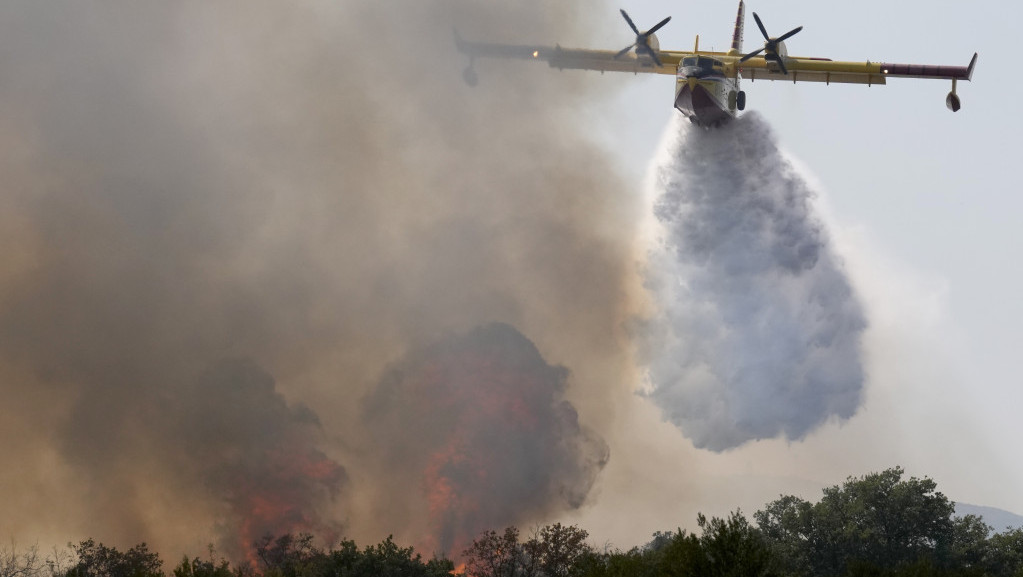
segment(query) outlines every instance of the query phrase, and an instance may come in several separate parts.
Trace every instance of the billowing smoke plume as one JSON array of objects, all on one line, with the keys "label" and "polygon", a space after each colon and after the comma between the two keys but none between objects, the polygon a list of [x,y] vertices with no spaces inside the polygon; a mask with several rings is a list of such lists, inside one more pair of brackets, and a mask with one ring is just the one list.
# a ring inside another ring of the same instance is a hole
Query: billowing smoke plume
[{"label": "billowing smoke plume", "polygon": [[864,377],[859,343],[866,319],[818,216],[813,213],[812,192],[784,158],[763,119],[750,112],[721,130],[692,130],[682,124],[666,161],[660,168],[655,213],[665,237],[649,263],[649,283],[662,310],[650,327],[650,394],[670,420],[698,446],[721,452],[750,440],[778,437],[800,439],[831,417],[848,418],[860,407]]},{"label": "billowing smoke plume", "polygon": [[[171,558],[201,550],[211,540],[244,549],[256,532],[339,528],[362,542],[399,533],[410,517],[377,489],[393,472],[371,469],[377,440],[362,428],[360,402],[394,360],[436,337],[499,319],[533,338],[546,357],[580,375],[572,393],[594,405],[630,371],[621,343],[637,285],[631,267],[636,209],[604,151],[580,130],[586,104],[600,100],[617,84],[595,75],[553,71],[529,62],[476,63],[481,85],[469,90],[460,77],[466,61],[454,50],[453,25],[467,38],[509,41],[584,43],[594,9],[589,2],[278,0],[56,0],[0,3],[0,365],[1,499],[5,530],[23,542],[64,543],[89,536],[118,547],[145,541]],[[576,504],[582,495],[565,488],[561,501],[520,504],[536,514]]]},{"label": "billowing smoke plume", "polygon": [[179,450],[177,465],[190,471],[218,499],[229,507],[221,522],[225,533],[219,537],[223,551],[238,560],[252,553],[252,544],[268,535],[311,533],[328,540],[342,532],[339,522],[324,515],[330,502],[345,486],[347,476],[343,468],[315,448],[322,435],[319,418],[307,406],[290,406],[277,391],[272,377],[249,360],[225,360],[208,369],[192,383],[167,391],[160,413],[167,427],[166,431]]},{"label": "billowing smoke plume", "polygon": [[609,454],[603,441],[581,427],[574,407],[563,398],[569,374],[565,368],[546,364],[534,344],[508,324],[490,324],[410,353],[404,361],[390,369],[368,401],[365,417],[369,428],[379,440],[386,470],[396,472],[404,488],[393,492],[394,497],[425,495],[431,527],[437,541],[425,545],[455,558],[480,531],[512,525],[543,517],[551,512],[581,507]]}]

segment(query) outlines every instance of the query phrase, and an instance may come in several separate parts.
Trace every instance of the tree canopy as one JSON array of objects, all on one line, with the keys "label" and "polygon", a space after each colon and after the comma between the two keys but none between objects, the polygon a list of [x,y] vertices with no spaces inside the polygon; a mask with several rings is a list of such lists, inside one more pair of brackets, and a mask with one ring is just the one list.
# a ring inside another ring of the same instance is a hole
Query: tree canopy
[{"label": "tree canopy", "polygon": [[824,489],[822,499],[815,504],[793,496],[781,496],[753,516],[771,547],[776,569],[780,574],[799,576],[837,576],[865,570],[892,571],[908,570],[913,567],[927,567],[942,571],[993,571],[996,563],[986,550],[991,529],[976,516],[954,517],[954,503],[936,489],[936,483],[928,478],[904,478],[904,469],[897,467],[880,472],[847,479],[845,483]]},{"label": "tree canopy", "polygon": [[[698,515],[699,535],[681,530],[655,532],[649,543],[627,550],[597,549],[588,543],[589,533],[578,527],[557,523],[534,528],[524,541],[517,527],[482,531],[461,555],[459,571],[452,560],[437,558],[426,560],[410,546],[400,546],[390,536],[381,543],[360,548],[348,538],[322,549],[311,534],[268,536],[253,544],[251,559],[231,561],[218,556],[211,545],[207,558],[185,557],[172,571],[174,577],[445,577],[460,571],[468,577],[997,577],[1023,577],[1023,527],[994,534],[978,516],[954,517],[954,503],[939,492],[933,479],[905,478],[905,471],[898,467],[848,479],[843,484],[826,488],[817,503],[785,494],[754,513],[752,523],[738,510],[723,519]],[[44,559],[33,546],[26,550],[0,547],[0,577],[165,577],[162,560],[143,543],[124,551],[88,539]]]}]

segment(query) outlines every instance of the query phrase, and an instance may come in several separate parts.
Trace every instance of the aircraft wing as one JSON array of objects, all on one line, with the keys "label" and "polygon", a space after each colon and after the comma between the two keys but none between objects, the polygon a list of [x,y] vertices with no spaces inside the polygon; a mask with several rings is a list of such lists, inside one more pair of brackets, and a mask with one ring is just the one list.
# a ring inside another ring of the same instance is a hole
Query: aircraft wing
[{"label": "aircraft wing", "polygon": [[679,61],[689,53],[670,51],[657,51],[660,65],[647,55],[637,55],[631,52],[616,58],[618,52],[607,50],[571,49],[554,46],[508,45],[500,44],[469,42],[463,40],[456,34],[456,48],[471,59],[486,58],[535,60],[546,62],[553,68],[624,72],[675,75]]},{"label": "aircraft wing", "polygon": [[978,54],[974,54],[969,66],[941,66],[862,62],[842,62],[816,58],[800,58],[786,57],[784,62],[789,74],[784,74],[776,70],[769,69],[767,61],[762,57],[756,57],[737,65],[743,78],[751,80],[777,80],[795,82],[849,83],[873,85],[877,84],[884,85],[889,77],[971,80]]}]

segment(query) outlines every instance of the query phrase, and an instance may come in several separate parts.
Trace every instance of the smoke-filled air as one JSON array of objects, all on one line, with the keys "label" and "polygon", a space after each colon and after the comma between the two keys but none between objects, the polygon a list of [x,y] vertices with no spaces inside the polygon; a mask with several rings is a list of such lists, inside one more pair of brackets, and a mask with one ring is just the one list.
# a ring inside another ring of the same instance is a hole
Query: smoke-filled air
[{"label": "smoke-filled air", "polygon": [[[637,285],[630,265],[636,208],[604,151],[583,131],[578,102],[603,98],[612,85],[585,74],[560,75],[526,64],[503,67],[473,88],[465,86],[451,28],[479,37],[552,42],[588,30],[590,6],[585,2],[253,1],[52,0],[0,5],[0,236],[0,348],[3,539],[63,543],[89,537],[120,547],[143,541],[172,557],[213,544],[238,559],[264,534],[308,531],[324,538],[341,535],[369,542],[387,536],[448,556],[480,527],[539,523],[584,503],[607,452],[602,440],[575,413],[579,398],[597,408],[608,391],[629,379],[624,327]],[[467,467],[489,467],[478,444],[497,438],[516,459],[499,465],[533,481],[528,495],[509,490],[475,514],[443,502],[447,488],[484,503],[493,497],[454,465],[464,449]],[[514,422],[495,421],[474,403],[487,395],[520,408]],[[496,332],[496,341],[459,348],[468,336]],[[438,364],[451,374],[409,374]],[[405,421],[435,432],[417,439]],[[387,394],[406,394],[416,402],[388,403]],[[416,449],[422,458],[398,462],[397,455]],[[472,330],[498,321],[508,328]]]},{"label": "smoke-filled air", "polygon": [[764,437],[801,438],[830,417],[849,417],[860,402],[863,377],[857,344],[865,322],[801,182],[783,162],[762,120],[750,115],[721,132],[693,131],[675,145],[656,210],[665,231],[664,251],[648,258],[640,239],[643,191],[616,172],[619,160],[588,131],[587,104],[607,102],[628,78],[549,70],[529,62],[490,63],[474,89],[465,86],[451,28],[486,41],[589,44],[607,20],[591,1],[221,0],[18,0],[0,3],[0,434],[1,537],[60,544],[89,537],[120,547],[144,541],[170,559],[212,544],[234,560],[245,560],[263,535],[302,532],[374,542],[388,535],[429,553],[457,556],[480,530],[551,522],[598,499],[601,471],[616,458],[612,437],[620,406],[650,374],[649,396],[695,445],[719,450]]},{"label": "smoke-filled air", "polygon": [[766,122],[757,113],[747,113],[726,127],[714,131],[692,130],[681,124],[656,172],[654,212],[660,228],[660,242],[651,255],[646,278],[660,310],[646,326],[649,393],[668,419],[698,446],[721,452],[751,440],[782,437],[797,441],[831,418],[848,419],[862,403],[864,376],[860,345],[866,317],[812,203],[813,193],[782,154]]}]

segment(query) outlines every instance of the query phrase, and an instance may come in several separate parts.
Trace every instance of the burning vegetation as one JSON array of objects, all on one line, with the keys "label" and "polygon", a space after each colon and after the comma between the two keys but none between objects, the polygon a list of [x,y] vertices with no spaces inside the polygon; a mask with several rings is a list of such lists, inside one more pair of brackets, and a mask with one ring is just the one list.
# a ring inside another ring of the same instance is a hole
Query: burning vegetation
[{"label": "burning vegetation", "polygon": [[315,533],[331,542],[340,534],[340,526],[326,514],[332,501],[347,484],[347,474],[344,468],[317,448],[322,436],[318,417],[307,407],[289,405],[277,390],[273,377],[250,361],[234,360],[219,363],[203,373],[191,386],[177,389],[178,396],[168,402],[167,425],[173,429],[170,436],[179,439],[181,466],[193,468],[211,494],[230,508],[224,518],[230,520],[221,531],[220,547],[234,559],[246,558],[255,563],[253,545],[266,535],[297,533]]},{"label": "burning vegetation", "polygon": [[390,369],[366,403],[365,422],[383,441],[378,448],[387,468],[407,480],[406,493],[426,500],[432,540],[422,544],[426,549],[452,556],[461,551],[477,533],[488,528],[538,519],[554,511],[581,507],[609,453],[604,442],[580,425],[575,409],[563,398],[569,375],[565,368],[547,364],[531,341],[508,324],[490,324],[410,353],[405,360]]},{"label": "burning vegetation", "polygon": [[[525,538],[516,527],[481,531],[461,554],[458,567],[452,560],[434,557],[426,561],[413,547],[401,547],[391,538],[362,549],[347,538],[325,550],[314,545],[312,535],[287,535],[265,539],[258,545],[256,573],[269,577],[446,577],[452,573],[475,577],[601,577],[647,575],[738,575],[796,577],[878,576],[883,577],[1018,577],[1023,571],[1023,528],[995,533],[977,516],[954,517],[952,504],[929,478],[905,478],[901,467],[846,480],[842,485],[825,488],[821,500],[815,503],[785,495],[754,514],[754,524],[738,511],[723,519],[698,516],[699,535],[681,530],[654,533],[651,542],[626,550],[591,546],[586,530],[557,523],[536,528]],[[164,577],[163,562],[142,543],[124,552],[88,540],[44,559],[34,547],[24,550],[0,547],[0,574],[27,577]],[[174,577],[252,577],[254,570],[250,565],[233,566],[211,550],[207,559],[185,557],[173,570]]]}]

